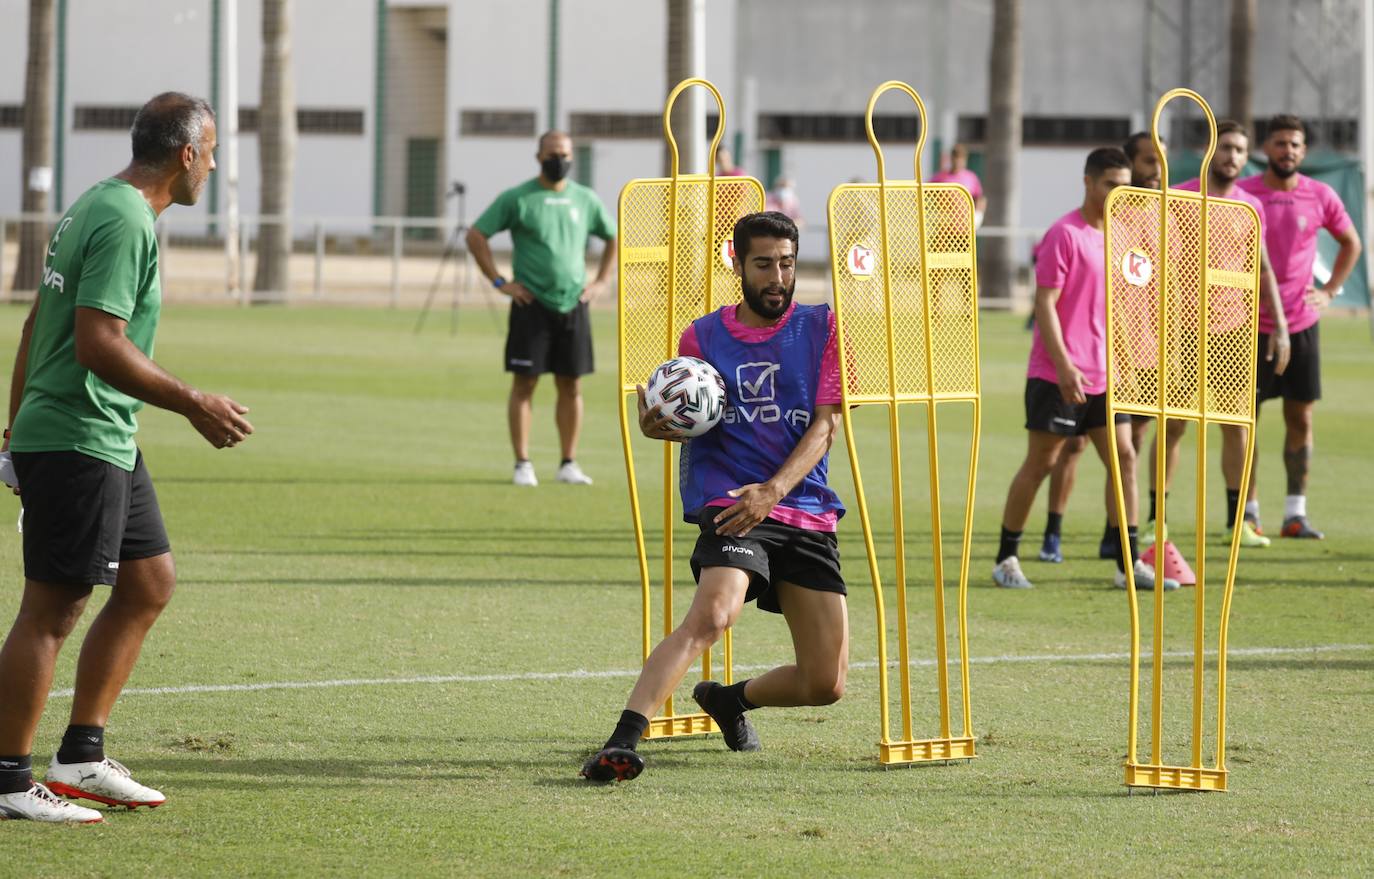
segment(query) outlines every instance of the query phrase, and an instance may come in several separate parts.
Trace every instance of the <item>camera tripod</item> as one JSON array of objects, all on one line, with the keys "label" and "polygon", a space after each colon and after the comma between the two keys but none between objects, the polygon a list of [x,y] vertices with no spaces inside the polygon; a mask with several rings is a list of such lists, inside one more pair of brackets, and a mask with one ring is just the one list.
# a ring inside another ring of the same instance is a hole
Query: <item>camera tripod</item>
[{"label": "camera tripod", "polygon": [[414,330],[415,335],[421,331],[443,279],[445,268],[450,259],[461,260],[463,269],[455,272],[451,301],[450,335],[456,335],[459,299],[462,292],[470,290],[473,264],[465,242],[468,227],[465,221],[466,207],[466,186],[461,182],[454,181],[445,194],[445,200],[456,199],[456,224],[446,243],[439,262],[434,279],[429,289]]}]

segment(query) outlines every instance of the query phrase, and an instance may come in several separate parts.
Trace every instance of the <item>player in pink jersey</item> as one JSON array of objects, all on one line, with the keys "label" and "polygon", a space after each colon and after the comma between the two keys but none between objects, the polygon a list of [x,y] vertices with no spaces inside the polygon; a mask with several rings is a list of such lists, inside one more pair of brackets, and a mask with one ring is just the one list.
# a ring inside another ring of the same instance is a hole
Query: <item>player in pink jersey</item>
[{"label": "player in pink jersey", "polygon": [[964,144],[957,144],[950,150],[948,168],[932,176],[928,182],[934,183],[945,182],[955,183],[965,188],[974,199],[976,225],[980,225],[986,209],[986,199],[978,176],[967,167],[968,159],[968,150]]},{"label": "player in pink jersey", "polygon": [[[1075,482],[1078,461],[1087,445],[1087,436],[1079,436],[1066,442],[1050,474],[1049,513],[1039,557],[1042,561],[1061,562],[1060,533],[1063,512],[1066,508]],[[1151,133],[1140,131],[1129,136],[1122,148],[1130,167],[1130,185],[1154,190],[1160,187],[1162,169],[1159,155],[1154,149]],[[1115,559],[1121,554],[1119,527],[1113,522],[1114,502],[1110,479],[1105,487],[1108,517],[1099,546],[1098,558]],[[1130,446],[1137,457],[1149,425],[1154,420],[1147,416],[1131,416]],[[1144,351],[1143,355],[1153,360],[1152,352]],[[1152,497],[1151,519],[1154,514]],[[1161,138],[1161,145],[1167,147]]]},{"label": "player in pink jersey", "polygon": [[[1264,208],[1265,236],[1293,349],[1287,369],[1279,375],[1269,360],[1260,362],[1258,402],[1281,396],[1286,430],[1282,456],[1287,474],[1287,494],[1282,532],[1285,537],[1321,539],[1324,535],[1309,524],[1306,513],[1306,487],[1314,436],[1313,407],[1321,395],[1318,320],[1321,312],[1339,292],[1361,254],[1361,243],[1352,221],[1332,188],[1297,172],[1306,154],[1306,129],[1301,119],[1285,114],[1270,119],[1264,149],[1269,163],[1264,173],[1241,181],[1239,185],[1258,198]],[[1325,228],[1340,245],[1328,280],[1320,286],[1313,286],[1318,228]],[[1260,321],[1260,351],[1265,351],[1277,324],[1262,313]],[[1259,515],[1256,481],[1252,479],[1245,515],[1258,525]]]},{"label": "player in pink jersey", "polygon": [[[1260,214],[1262,235],[1264,211],[1259,200],[1236,184],[1248,160],[1249,134],[1239,122],[1224,120],[1217,123],[1217,146],[1209,170],[1208,195],[1247,202]],[[1275,375],[1282,375],[1287,367],[1290,349],[1286,318],[1280,303],[1277,282],[1268,257],[1267,248],[1261,243],[1260,314],[1269,319],[1274,327],[1260,356]],[[1234,526],[1239,504],[1239,492],[1247,437],[1245,429],[1232,425],[1222,425],[1222,469],[1226,487],[1228,527]],[[1179,456],[1179,444],[1189,422],[1171,419],[1166,432],[1166,497]],[[1247,519],[1242,525],[1242,547],[1263,547],[1269,545],[1269,539],[1257,530],[1256,524]],[[1158,437],[1156,433],[1149,452],[1151,467],[1151,521],[1155,516],[1155,486]],[[1189,191],[1200,191],[1200,180],[1196,178],[1173,188]],[[1224,321],[1226,315],[1213,308],[1214,316]]]},{"label": "player in pink jersey", "polygon": [[[1032,585],[1021,571],[1017,555],[1019,541],[1039,488],[1070,438],[1086,434],[1108,467],[1111,451],[1108,430],[1115,430],[1131,545],[1117,555],[1116,587],[1126,587],[1125,564],[1133,564],[1137,588],[1154,588],[1154,572],[1138,561],[1136,538],[1135,454],[1129,440],[1130,421],[1122,415],[1116,424],[1108,424],[1106,400],[1106,315],[1103,224],[1105,203],[1112,189],[1129,182],[1129,164],[1122,150],[1102,147],[1089,153],[1083,174],[1084,194],[1081,207],[1066,214],[1047,232],[1036,263],[1036,327],[1028,365],[1025,397],[1028,452],[1011,484],[1006,501],[993,581],[1000,587],[1026,589]],[[1163,588],[1178,588],[1178,582],[1166,579]],[[1116,519],[1114,505],[1110,505],[1108,520]]]}]

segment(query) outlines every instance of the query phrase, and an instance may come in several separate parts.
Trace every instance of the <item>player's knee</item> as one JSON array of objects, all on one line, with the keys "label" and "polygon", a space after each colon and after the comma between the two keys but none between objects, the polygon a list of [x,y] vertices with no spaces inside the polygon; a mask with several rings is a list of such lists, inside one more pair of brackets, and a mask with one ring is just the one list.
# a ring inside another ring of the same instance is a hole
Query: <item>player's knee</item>
[{"label": "player's knee", "polygon": [[532,396],[536,388],[538,381],[538,376],[532,375],[516,375],[513,379],[511,392],[512,397],[523,400],[528,399]]},{"label": "player's knee", "polygon": [[808,680],[808,700],[810,704],[819,706],[837,703],[843,697],[845,690],[845,678],[844,673],[816,678]]},{"label": "player's knee", "polygon": [[1171,420],[1168,424],[1166,436],[1170,441],[1176,441],[1182,438],[1186,432],[1187,428],[1187,422],[1180,420]]},{"label": "player's knee", "polygon": [[719,641],[732,623],[731,614],[727,608],[717,607],[709,607],[701,609],[694,609],[684,621],[683,628],[694,643],[703,649]]},{"label": "player's knee", "polygon": [[1136,465],[1137,455],[1134,449],[1123,444],[1118,446],[1118,461],[1123,471],[1128,471],[1133,474]]},{"label": "player's knee", "polygon": [[63,640],[75,629],[81,617],[85,603],[84,597],[82,600],[41,607],[21,607],[15,625],[15,629],[20,629],[40,638]]}]

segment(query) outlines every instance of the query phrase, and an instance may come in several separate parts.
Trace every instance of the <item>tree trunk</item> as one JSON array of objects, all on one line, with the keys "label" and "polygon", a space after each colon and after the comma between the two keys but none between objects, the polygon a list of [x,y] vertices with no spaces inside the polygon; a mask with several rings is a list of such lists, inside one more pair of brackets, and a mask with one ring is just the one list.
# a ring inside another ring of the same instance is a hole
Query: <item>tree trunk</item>
[{"label": "tree trunk", "polygon": [[[691,26],[692,0],[667,0],[666,90],[670,91],[680,82],[692,75],[692,63]],[[691,119],[692,95],[690,91],[683,94],[676,103],[671,116],[671,129],[679,147],[680,160],[686,159],[683,151],[684,141],[691,130]],[[663,150],[664,177],[671,175],[671,156],[669,146],[665,142]],[[687,173],[690,169],[682,162],[681,173]]]},{"label": "tree trunk", "polygon": [[[990,58],[986,153],[984,182],[987,198],[987,225],[994,227],[1015,227],[1019,222],[1019,157],[1022,135],[1021,104],[1022,61],[1020,0],[995,0]],[[990,236],[979,242],[981,252],[979,282],[983,297],[1010,305],[1017,288],[1014,237]]]},{"label": "tree trunk", "polygon": [[1257,0],[1231,0],[1228,116],[1252,131],[1253,99],[1254,47],[1257,25]]},{"label": "tree trunk", "polygon": [[[50,209],[50,192],[53,184],[54,78],[54,0],[31,0],[30,4],[23,118],[21,174],[22,210],[27,213],[47,213]],[[13,279],[11,298],[16,301],[31,301],[41,280],[47,242],[48,224],[34,221],[20,223],[17,265]]]},{"label": "tree trunk", "polygon": [[[260,158],[260,213],[270,217],[260,224],[254,290],[260,293],[279,293],[285,296],[289,289],[289,262],[291,247],[291,195],[296,137],[296,112],[291,64],[291,0],[264,0],[262,10],[262,61],[258,135]],[[255,296],[255,301],[270,298]]]}]

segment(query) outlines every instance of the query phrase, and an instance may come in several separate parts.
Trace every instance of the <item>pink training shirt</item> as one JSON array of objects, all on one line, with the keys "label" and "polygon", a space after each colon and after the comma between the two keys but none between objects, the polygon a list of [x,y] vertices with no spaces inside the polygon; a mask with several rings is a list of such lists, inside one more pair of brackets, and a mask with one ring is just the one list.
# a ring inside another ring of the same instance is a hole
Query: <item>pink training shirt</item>
[{"label": "pink training shirt", "polygon": [[[1037,252],[1035,269],[1037,286],[1061,290],[1055,306],[1069,359],[1083,374],[1086,394],[1103,394],[1106,388],[1106,350],[1104,232],[1086,223],[1080,209],[1076,208],[1056,221],[1046,233]],[[1027,373],[1028,377],[1058,383],[1058,373],[1041,337],[1041,328],[1037,322],[1034,332]]]},{"label": "pink training shirt", "polygon": [[[829,333],[822,357],[819,384],[813,406],[838,405],[842,402],[835,317],[833,311],[829,315]],[[742,342],[755,343],[767,341],[790,320],[795,305],[791,305],[777,323],[767,327],[751,327],[740,323],[736,315],[738,307],[726,309],[722,316],[724,325],[731,336]],[[777,505],[770,514],[769,518],[806,530],[833,532],[837,530],[838,515],[834,512],[818,515]],[[702,351],[693,325],[689,324],[680,337],[678,353],[682,356],[702,357]],[[724,507],[731,506],[735,501],[728,499],[719,499],[706,505]]]},{"label": "pink training shirt", "polygon": [[966,169],[960,171],[941,172],[932,176],[928,182],[935,183],[955,183],[965,188],[975,200],[983,196],[983,190],[978,176],[970,170]]},{"label": "pink training shirt", "polygon": [[[1214,296],[1210,299],[1209,324],[1213,332],[1223,332],[1235,329],[1246,321],[1244,297],[1237,291],[1229,291],[1219,296]],[[1208,197],[1223,198],[1246,203],[1255,209],[1259,217],[1261,238],[1263,238],[1265,226],[1263,206],[1255,196],[1234,184],[1229,193],[1222,195],[1209,187]],[[1219,253],[1213,252],[1213,268],[1240,270],[1244,263],[1244,255],[1239,253]],[[1200,192],[1200,178],[1194,178],[1173,188],[1187,191]],[[1261,323],[1266,313],[1261,309]]]},{"label": "pink training shirt", "polygon": [[[1323,227],[1334,236],[1342,235],[1354,224],[1332,187],[1297,173],[1297,186],[1293,191],[1271,190],[1261,174],[1239,181],[1238,186],[1253,195],[1262,205],[1267,249],[1270,261],[1277,278],[1280,297],[1291,333],[1301,332],[1317,322],[1320,314],[1318,310],[1305,302],[1306,289],[1313,281],[1313,269],[1317,252],[1317,230]],[[1273,320],[1262,312],[1260,316],[1260,331],[1267,334],[1274,329]]]}]

